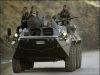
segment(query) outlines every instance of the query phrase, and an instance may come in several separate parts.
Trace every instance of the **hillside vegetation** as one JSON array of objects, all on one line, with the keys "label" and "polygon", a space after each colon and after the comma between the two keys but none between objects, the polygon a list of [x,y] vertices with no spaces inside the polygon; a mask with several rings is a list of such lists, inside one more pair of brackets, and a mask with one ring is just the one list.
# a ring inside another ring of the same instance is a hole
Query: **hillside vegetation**
[{"label": "hillside vegetation", "polygon": [[[7,28],[11,28],[12,30],[12,34],[14,34],[17,26],[20,25],[21,16],[21,12],[24,6],[28,7],[28,8],[30,12],[30,7],[33,5],[35,5],[39,12],[43,15],[44,15],[48,14],[53,15],[61,11],[62,10],[62,6],[65,4],[67,4],[67,6],[72,17],[75,16],[80,18],[72,20],[72,24],[78,25],[77,26],[77,28],[79,33],[82,38],[82,47],[85,49],[94,49],[98,48],[98,36],[99,32],[98,34],[99,19],[100,15],[99,14],[99,7],[100,9],[99,1],[89,1],[85,0],[81,1],[82,0],[76,1],[63,1],[57,0],[59,1],[52,1],[44,0],[42,1],[39,0],[35,1],[0,1],[0,39],[6,38],[4,37],[7,35],[6,30],[7,32]],[[3,43],[0,43],[0,46],[2,46],[1,44]],[[4,44],[3,47],[5,47]]]}]

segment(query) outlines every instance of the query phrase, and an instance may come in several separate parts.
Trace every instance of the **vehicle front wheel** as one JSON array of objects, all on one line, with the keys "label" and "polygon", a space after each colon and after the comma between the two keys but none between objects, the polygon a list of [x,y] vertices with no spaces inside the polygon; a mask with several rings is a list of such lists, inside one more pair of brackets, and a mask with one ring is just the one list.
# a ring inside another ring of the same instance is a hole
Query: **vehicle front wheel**
[{"label": "vehicle front wheel", "polygon": [[16,73],[20,73],[22,71],[22,67],[19,59],[17,59],[13,58],[12,60],[12,64],[13,72]]},{"label": "vehicle front wheel", "polygon": [[72,43],[70,48],[69,57],[66,57],[65,60],[65,69],[67,72],[71,72],[75,70],[76,68],[76,45]]},{"label": "vehicle front wheel", "polygon": [[82,51],[80,43],[79,45],[77,45],[76,58],[76,67],[77,69],[81,67],[82,55]]}]

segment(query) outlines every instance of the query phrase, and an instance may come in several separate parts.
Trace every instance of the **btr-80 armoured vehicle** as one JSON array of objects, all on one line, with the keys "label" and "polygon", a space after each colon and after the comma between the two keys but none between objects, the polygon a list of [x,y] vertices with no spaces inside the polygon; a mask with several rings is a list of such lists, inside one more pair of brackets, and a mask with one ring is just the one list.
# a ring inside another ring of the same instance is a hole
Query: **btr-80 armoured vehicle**
[{"label": "btr-80 armoured vehicle", "polygon": [[50,26],[42,25],[39,27],[31,27],[32,19],[28,20],[28,27],[21,30],[19,28],[19,33],[15,34],[15,38],[16,37],[12,43],[15,50],[15,52],[13,56],[12,61],[13,72],[18,73],[27,69],[33,68],[34,66],[34,62],[42,62],[55,61],[64,60],[65,62],[65,71],[69,71],[67,72],[73,71],[81,67],[81,52],[80,47],[81,39],[77,33],[76,30],[75,26],[70,25],[69,27],[70,33],[67,32],[68,27],[60,24],[62,24],[59,20],[59,24],[55,19],[52,18],[50,23]]}]

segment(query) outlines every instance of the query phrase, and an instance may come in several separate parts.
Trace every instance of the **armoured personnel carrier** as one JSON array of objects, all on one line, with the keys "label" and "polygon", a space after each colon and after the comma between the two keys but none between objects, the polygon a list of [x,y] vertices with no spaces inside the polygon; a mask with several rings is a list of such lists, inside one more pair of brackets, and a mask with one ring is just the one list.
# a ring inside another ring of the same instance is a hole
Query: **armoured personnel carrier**
[{"label": "armoured personnel carrier", "polygon": [[12,59],[12,64],[13,72],[18,73],[27,69],[34,68],[34,62],[42,62],[55,61],[64,60],[65,62],[65,71],[69,71],[67,72],[73,71],[81,67],[81,48],[80,50],[81,39],[77,33],[76,30],[75,26],[69,26],[70,30],[70,33],[67,32],[67,30],[66,26],[62,25],[61,21],[59,21],[59,23],[54,19],[52,18],[49,24],[51,25],[49,26],[43,25],[39,27],[31,27],[29,23],[33,21],[31,18],[28,22],[29,27],[22,29],[24,30],[18,29],[16,30],[20,32],[18,32],[15,34],[15,38],[13,42],[12,40],[12,44],[14,48],[15,52]]}]

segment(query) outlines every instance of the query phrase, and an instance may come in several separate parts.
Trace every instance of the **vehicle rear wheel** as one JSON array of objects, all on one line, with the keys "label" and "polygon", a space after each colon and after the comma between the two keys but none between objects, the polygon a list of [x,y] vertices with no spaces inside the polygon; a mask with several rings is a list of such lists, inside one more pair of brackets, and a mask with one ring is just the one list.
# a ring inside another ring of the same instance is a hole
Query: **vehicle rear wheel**
[{"label": "vehicle rear wheel", "polygon": [[76,68],[76,44],[72,43],[70,48],[69,57],[66,57],[65,60],[65,69],[67,72],[71,72],[75,70]]},{"label": "vehicle rear wheel", "polygon": [[22,67],[19,59],[17,59],[13,58],[12,60],[12,64],[13,72],[16,73],[20,73],[22,71]]},{"label": "vehicle rear wheel", "polygon": [[81,44],[77,45],[76,58],[76,67],[77,69],[81,67],[82,55],[81,46],[79,45]]}]

